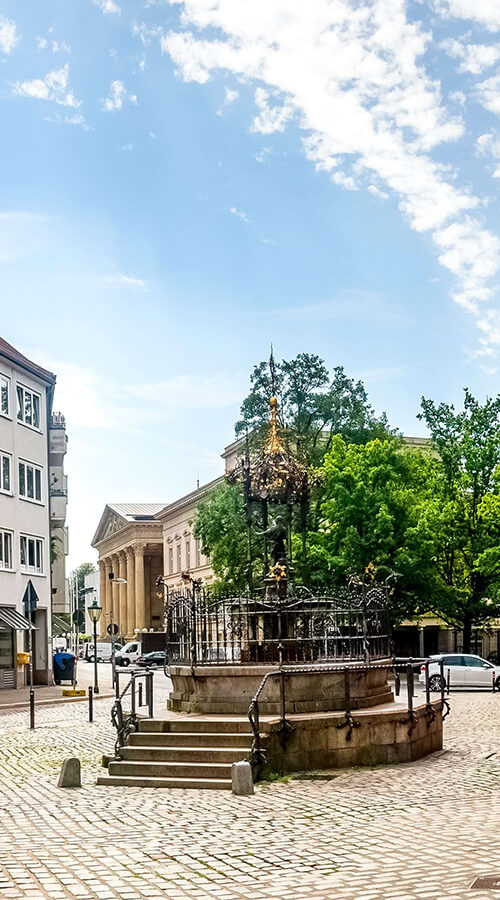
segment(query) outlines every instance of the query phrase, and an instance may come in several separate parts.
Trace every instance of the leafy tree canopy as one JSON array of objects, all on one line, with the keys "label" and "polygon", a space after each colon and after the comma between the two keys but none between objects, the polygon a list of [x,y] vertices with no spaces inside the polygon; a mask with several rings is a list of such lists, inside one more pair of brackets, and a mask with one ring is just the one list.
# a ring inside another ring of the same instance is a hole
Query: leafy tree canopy
[{"label": "leafy tree canopy", "polygon": [[308,463],[318,464],[330,447],[334,434],[340,434],[352,443],[361,443],[373,438],[385,436],[389,430],[385,414],[377,418],[369,402],[363,383],[347,377],[342,366],[335,367],[331,375],[322,359],[317,355],[302,353],[290,361],[284,360],[274,365],[274,384],[268,362],[262,362],[256,365],[251,376],[251,390],[241,406],[241,417],[235,427],[237,437],[248,431],[255,434],[258,441],[269,420],[269,400],[274,391],[279,401],[281,424],[287,427],[288,433]]},{"label": "leafy tree canopy", "polygon": [[500,395],[494,399],[488,398],[482,406],[466,388],[463,410],[458,412],[451,405],[422,398],[422,412],[420,416],[426,423],[431,433],[433,443],[439,455],[441,476],[433,497],[422,517],[422,522],[433,540],[433,570],[436,586],[434,610],[450,624],[464,631],[464,650],[470,650],[472,628],[482,626],[499,613],[500,567],[499,476],[500,454]]},{"label": "leafy tree canopy", "polygon": [[[228,587],[242,591],[247,584],[249,573],[248,527],[243,502],[243,497],[240,485],[221,483],[199,504],[194,526],[194,535],[201,540],[202,552],[210,556],[212,566],[218,581]],[[252,529],[252,576],[262,569],[262,542]]]},{"label": "leafy tree canopy", "polygon": [[406,448],[401,439],[389,437],[383,440],[376,439],[364,445],[349,444],[341,436],[335,436],[323,463],[323,494],[321,506],[322,519],[316,532],[309,535],[307,565],[316,567],[308,574],[312,580],[333,580],[342,583],[352,574],[360,574],[371,562],[377,567],[379,578],[394,571],[399,573],[397,595],[406,615],[415,609],[421,592],[425,588],[424,568],[425,550],[414,538],[414,531],[418,524],[420,506],[430,494],[430,486],[436,476],[436,460],[428,454]]}]

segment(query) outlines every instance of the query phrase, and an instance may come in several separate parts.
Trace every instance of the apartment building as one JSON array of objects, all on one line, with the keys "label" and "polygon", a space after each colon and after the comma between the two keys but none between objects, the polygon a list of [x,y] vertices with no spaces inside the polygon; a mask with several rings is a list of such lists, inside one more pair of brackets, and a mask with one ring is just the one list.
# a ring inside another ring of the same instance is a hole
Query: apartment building
[{"label": "apartment building", "polygon": [[23,355],[0,337],[0,689],[22,686],[24,682],[24,670],[18,663],[18,653],[28,648],[29,619],[33,625],[33,663],[34,683],[49,684],[51,668],[51,609],[49,437],[55,376]]}]

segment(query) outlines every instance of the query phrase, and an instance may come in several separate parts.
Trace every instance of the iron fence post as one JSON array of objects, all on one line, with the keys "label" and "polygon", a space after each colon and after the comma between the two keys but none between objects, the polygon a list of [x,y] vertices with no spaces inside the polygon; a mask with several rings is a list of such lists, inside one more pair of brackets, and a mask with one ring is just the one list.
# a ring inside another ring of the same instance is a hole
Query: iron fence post
[{"label": "iron fence post", "polygon": [[449,667],[447,670],[447,694],[449,697],[450,691],[451,671]]},{"label": "iron fence post", "polygon": [[31,730],[35,728],[35,694],[33,688],[31,688],[29,696],[30,704],[30,728]]},{"label": "iron fence post", "polygon": [[132,674],[131,683],[131,714],[134,715],[136,714],[136,696],[135,685],[136,679],[134,674]]},{"label": "iron fence post", "polygon": [[408,664],[407,669],[407,694],[408,710],[410,717],[413,713],[413,668],[411,664]]},{"label": "iron fence post", "polygon": [[93,687],[89,685],[88,691],[89,713],[89,722],[93,722]]},{"label": "iron fence post", "polygon": [[140,709],[143,705],[143,687],[142,682],[140,682],[138,688],[138,705]]},{"label": "iron fence post", "polygon": [[429,669],[429,663],[428,659],[425,663],[425,682],[426,700],[426,704],[429,706],[431,702],[430,693]]},{"label": "iron fence post", "polygon": [[196,586],[194,582],[192,582],[192,623],[191,646],[191,666],[194,668],[197,664],[197,620],[196,597]]},{"label": "iron fence post", "polygon": [[280,716],[283,727],[286,720],[285,685],[285,674],[282,667],[283,661],[283,647],[281,642],[278,647],[279,657],[280,681]]},{"label": "iron fence post", "polygon": [[154,707],[153,700],[153,672],[148,672],[146,675],[146,700],[148,707],[148,714],[150,718],[153,718],[153,711]]},{"label": "iron fence post", "polygon": [[118,699],[120,695],[119,681],[119,677],[120,673],[117,669],[115,672],[115,697]]},{"label": "iron fence post", "polygon": [[349,716],[351,712],[350,681],[350,672],[347,667],[344,671],[345,698],[345,708],[346,716]]}]

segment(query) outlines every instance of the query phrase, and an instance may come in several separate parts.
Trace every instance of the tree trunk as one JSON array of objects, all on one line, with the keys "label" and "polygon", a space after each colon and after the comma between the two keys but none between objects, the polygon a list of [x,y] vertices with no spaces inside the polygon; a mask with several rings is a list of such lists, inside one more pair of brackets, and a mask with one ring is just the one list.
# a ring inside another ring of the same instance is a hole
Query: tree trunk
[{"label": "tree trunk", "polygon": [[465,615],[463,622],[463,653],[471,653],[472,633],[472,622],[469,616]]}]

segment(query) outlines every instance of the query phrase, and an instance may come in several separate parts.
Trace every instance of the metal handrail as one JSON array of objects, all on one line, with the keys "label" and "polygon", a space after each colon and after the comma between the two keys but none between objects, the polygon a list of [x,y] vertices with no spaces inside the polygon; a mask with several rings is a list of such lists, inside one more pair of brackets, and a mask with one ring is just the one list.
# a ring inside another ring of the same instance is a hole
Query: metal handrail
[{"label": "metal handrail", "polygon": [[[129,680],[125,687],[120,694],[119,683],[119,672],[117,672],[115,686],[116,695],[111,711],[111,721],[117,732],[117,737],[115,743],[115,756],[119,757],[120,751],[130,734],[138,730],[139,719],[137,713],[137,707],[148,706],[148,715],[142,718],[153,718],[153,682],[154,672],[149,668],[144,671],[130,673]],[[130,691],[131,707],[129,714],[124,716],[122,700]],[[145,704],[143,702],[142,682],[139,686],[138,697],[136,697],[136,680],[145,678]]]},{"label": "metal handrail", "polygon": [[[394,658],[385,663],[376,663],[332,665],[319,664],[314,666],[288,666],[280,664],[278,668],[265,674],[249,706],[248,717],[253,736],[250,758],[253,770],[258,774],[266,760],[266,755],[261,745],[260,728],[259,699],[265,686],[270,678],[280,676],[280,720],[279,731],[284,742],[294,729],[293,724],[286,719],[285,708],[284,675],[309,674],[321,672],[330,673],[343,672],[345,679],[345,719],[336,727],[347,728],[346,741],[351,739],[353,729],[360,727],[360,723],[353,718],[351,710],[350,683],[350,674],[375,669],[391,669],[395,676],[395,694],[399,697],[400,687],[399,669],[405,671],[407,678],[407,717],[400,720],[401,724],[409,724],[408,734],[409,738],[416,727],[419,716],[413,708],[414,684],[414,669],[425,665],[426,710],[420,715],[427,718],[427,729],[435,719],[435,710],[430,698],[429,673],[430,658],[408,658]],[[441,660],[441,713],[443,722],[450,712],[450,706],[444,695],[446,684],[443,674],[443,663]]]}]

